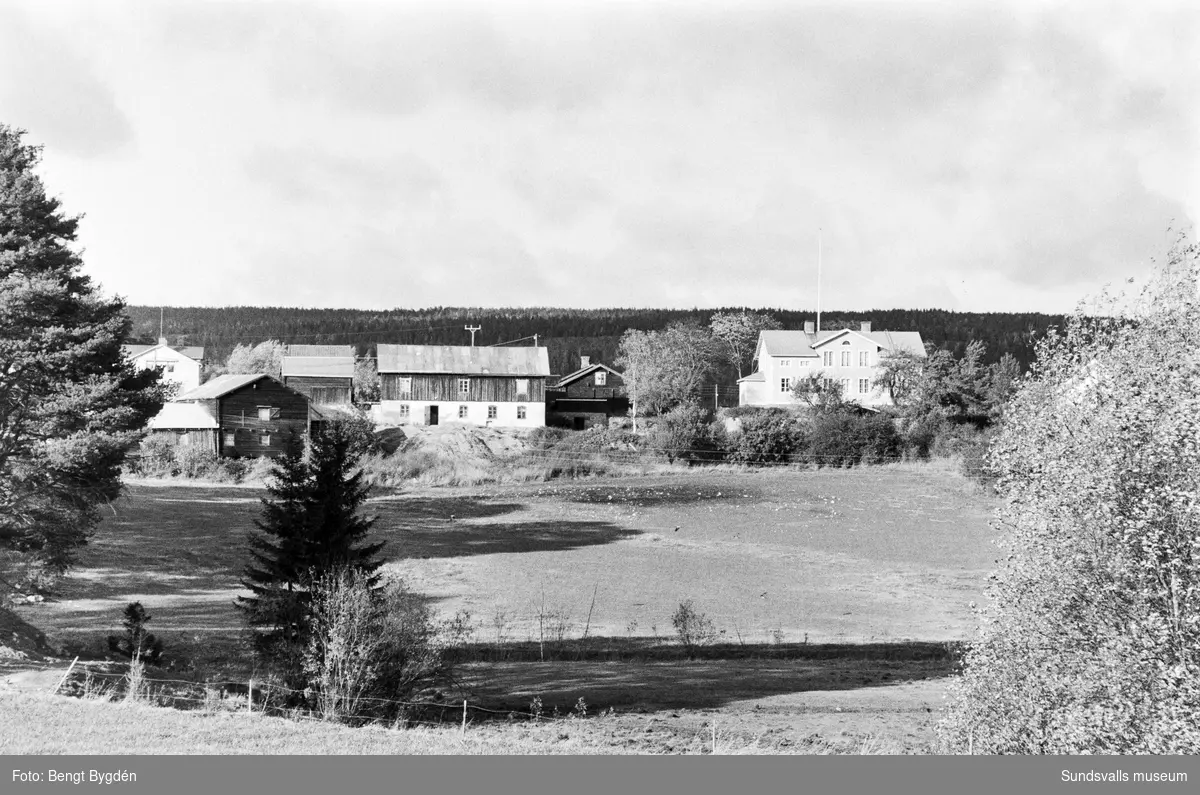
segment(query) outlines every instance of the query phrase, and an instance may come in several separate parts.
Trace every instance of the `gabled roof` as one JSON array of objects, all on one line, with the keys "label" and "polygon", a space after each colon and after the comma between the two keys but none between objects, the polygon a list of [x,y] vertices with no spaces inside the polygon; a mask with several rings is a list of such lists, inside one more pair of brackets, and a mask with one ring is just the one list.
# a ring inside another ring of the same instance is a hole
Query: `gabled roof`
[{"label": "gabled roof", "polygon": [[544,347],[491,347],[379,344],[378,349],[378,373],[435,373],[461,375],[495,375],[549,377],[548,349]]},{"label": "gabled roof", "polygon": [[765,374],[760,371],[757,371],[738,380],[738,383],[749,382],[765,382],[766,378]]},{"label": "gabled roof", "polygon": [[160,413],[150,420],[148,427],[153,430],[171,429],[180,430],[203,429],[214,429],[219,427],[215,418],[207,411],[203,405],[192,403],[168,402],[163,407]]},{"label": "gabled roof", "polygon": [[355,369],[355,361],[353,356],[294,356],[290,355],[282,357],[282,376],[303,376],[353,378]]},{"label": "gabled roof", "polygon": [[275,380],[269,374],[229,374],[218,376],[203,384],[177,397],[175,401],[184,401],[203,400],[219,398],[232,392],[262,379],[268,379]]},{"label": "gabled roof", "polygon": [[353,345],[304,345],[288,344],[285,350],[285,356],[306,357],[353,357],[356,353]]},{"label": "gabled roof", "polygon": [[919,332],[863,331],[852,329],[841,329],[818,332],[811,334],[802,330],[774,330],[761,332],[756,354],[761,357],[765,349],[767,355],[772,356],[805,357],[815,357],[820,354],[817,350],[833,340],[849,334],[854,334],[869,340],[885,350],[909,352],[918,356],[925,356],[924,344]]},{"label": "gabled roof", "polygon": [[924,345],[919,332],[905,332],[875,331],[865,332],[853,329],[843,329],[828,333],[827,337],[823,332],[821,339],[813,344],[814,349],[820,347],[833,340],[849,334],[855,334],[868,339],[885,349],[891,351],[902,351],[911,353],[921,356],[925,355]]},{"label": "gabled roof", "polygon": [[122,351],[130,358],[137,358],[156,349],[165,348],[172,350],[196,361],[202,360],[204,356],[204,348],[200,346],[173,347],[160,343],[151,345],[139,344],[122,344]]},{"label": "gabled roof", "polygon": [[604,364],[598,363],[587,366],[560,378],[553,385],[557,387],[567,385],[587,376],[598,370],[604,370],[617,376],[622,378],[622,373]]}]

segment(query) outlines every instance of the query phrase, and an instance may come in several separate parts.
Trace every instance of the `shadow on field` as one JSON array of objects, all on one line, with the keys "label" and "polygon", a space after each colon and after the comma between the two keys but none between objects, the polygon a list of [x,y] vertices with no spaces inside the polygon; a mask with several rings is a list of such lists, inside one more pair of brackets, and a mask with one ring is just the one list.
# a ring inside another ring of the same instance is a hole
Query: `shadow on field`
[{"label": "shadow on field", "polygon": [[696,660],[688,660],[677,645],[657,644],[650,641],[598,638],[589,640],[588,648],[570,651],[577,644],[567,643],[558,660],[539,662],[537,644],[522,644],[507,650],[512,656],[497,655],[492,661],[464,665],[464,684],[481,705],[496,710],[527,710],[533,697],[541,698],[544,708],[568,712],[580,697],[593,709],[644,710],[687,708],[718,708],[737,701],[808,692],[857,690],[946,677],[956,670],[956,647],[945,643],[917,642],[858,644],[757,644],[710,646]]},{"label": "shadow on field", "polygon": [[444,558],[503,553],[516,553],[570,550],[576,548],[610,543],[639,533],[639,531],[600,521],[532,521],[508,523],[454,523],[441,526],[417,525],[399,528],[399,532],[386,534],[389,544],[387,551],[389,559]]},{"label": "shadow on field", "polygon": [[629,485],[616,483],[604,486],[568,487],[553,490],[551,495],[575,503],[627,505],[644,508],[714,501],[739,500],[760,497],[759,489],[742,484],[738,486],[702,484],[661,484]]}]

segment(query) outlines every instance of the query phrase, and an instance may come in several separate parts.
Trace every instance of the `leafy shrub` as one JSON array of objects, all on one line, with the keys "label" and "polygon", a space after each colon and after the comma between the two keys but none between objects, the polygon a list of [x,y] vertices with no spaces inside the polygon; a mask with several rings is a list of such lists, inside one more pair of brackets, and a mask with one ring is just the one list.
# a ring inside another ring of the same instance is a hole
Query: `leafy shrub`
[{"label": "leafy shrub", "polygon": [[728,460],[735,463],[754,464],[784,463],[794,461],[805,447],[806,439],[804,429],[793,413],[778,408],[741,413],[741,431],[733,435],[728,446]]},{"label": "leafy shrub", "polygon": [[807,454],[817,466],[851,466],[861,463],[879,463],[898,459],[900,452],[900,437],[891,418],[882,414],[861,415],[844,411],[819,413],[812,419]]},{"label": "leafy shrub", "polygon": [[124,617],[123,624],[125,630],[124,635],[110,635],[107,640],[109,649],[125,658],[156,666],[161,664],[163,652],[163,642],[145,630],[145,624],[151,620],[151,616],[146,612],[139,601],[127,605],[123,612]]},{"label": "leafy shrub", "polygon": [[323,424],[323,432],[327,434],[335,434],[346,438],[349,442],[351,454],[357,457],[376,454],[381,452],[379,439],[377,438],[375,422],[367,412],[357,409],[323,409],[327,416]]},{"label": "leafy shrub", "polygon": [[658,417],[651,432],[651,444],[670,461],[713,461],[722,458],[723,427],[709,420],[707,411],[694,404],[686,403],[676,407]]},{"label": "leafy shrub", "polygon": [[404,705],[393,702],[409,702],[450,672],[451,664],[445,651],[462,641],[463,621],[437,622],[425,598],[409,590],[400,579],[387,580],[380,588],[372,588],[368,577],[351,569],[326,572],[311,585],[310,638],[303,666],[320,713],[329,720],[355,720],[396,717],[405,712]]},{"label": "leafy shrub", "polygon": [[176,474],[176,447],[174,441],[162,434],[152,433],[143,440],[140,445],[137,470],[139,474],[149,477],[164,477]]},{"label": "leafy shrub", "polygon": [[698,648],[712,643],[717,635],[714,624],[707,614],[698,611],[694,608],[692,599],[688,599],[680,604],[671,619],[674,628],[689,660],[694,659]]},{"label": "leafy shrub", "polygon": [[1195,496],[1200,490],[1200,371],[1179,353],[1200,346],[1200,304],[1194,287],[1200,272],[1200,251],[1191,246],[1177,250],[1137,302],[1088,307],[1039,344],[1034,370],[1005,409],[1003,425],[988,454],[1003,502],[1001,544],[1006,554],[992,581],[980,636],[967,652],[964,670],[940,734],[947,750],[991,754],[1200,754],[1200,730],[1194,718],[1200,708],[1200,510]]},{"label": "leafy shrub", "polygon": [[176,448],[176,474],[191,479],[219,479],[222,474],[217,455],[213,450],[198,446],[181,445]]}]

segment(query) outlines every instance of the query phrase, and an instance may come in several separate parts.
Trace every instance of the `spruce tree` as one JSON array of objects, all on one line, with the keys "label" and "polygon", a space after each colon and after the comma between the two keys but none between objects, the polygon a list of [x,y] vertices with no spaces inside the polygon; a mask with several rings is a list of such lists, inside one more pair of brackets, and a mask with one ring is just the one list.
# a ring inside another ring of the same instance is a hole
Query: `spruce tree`
[{"label": "spruce tree", "polygon": [[312,434],[307,451],[297,439],[273,465],[273,480],[263,501],[262,515],[249,539],[251,563],[245,568],[243,583],[252,596],[239,597],[237,604],[256,633],[256,649],[262,657],[277,664],[287,678],[298,677],[308,639],[310,584],[331,572],[348,568],[367,575],[372,586],[382,561],[378,556],[385,543],[367,543],[367,537],[375,520],[359,513],[369,494],[348,435],[335,425]]},{"label": "spruce tree", "polygon": [[136,444],[147,421],[161,409],[164,393],[156,370],[136,371],[123,355],[121,347],[131,325],[122,300],[103,297],[82,268],[82,259],[74,247],[79,219],[63,213],[59,199],[49,196],[35,171],[42,150],[22,142],[24,132],[0,123],[0,548],[14,554],[18,562],[36,562],[55,572],[65,571],[100,519],[99,506],[117,497],[121,489],[120,469],[127,451]]}]

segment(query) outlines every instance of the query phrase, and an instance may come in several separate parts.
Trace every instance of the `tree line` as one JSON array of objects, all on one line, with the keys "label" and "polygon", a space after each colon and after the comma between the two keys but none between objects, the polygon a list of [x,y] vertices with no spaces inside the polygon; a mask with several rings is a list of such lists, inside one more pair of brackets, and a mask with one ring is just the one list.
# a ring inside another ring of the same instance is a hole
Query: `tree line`
[{"label": "tree line", "polygon": [[[378,343],[456,345],[471,344],[465,324],[483,327],[475,336],[477,346],[507,343],[531,345],[533,334],[549,349],[551,372],[562,375],[578,369],[581,355],[608,364],[615,360],[622,335],[628,330],[661,331],[673,323],[689,321],[707,324],[714,313],[770,315],[782,328],[797,329],[816,318],[813,311],[777,308],[649,309],[502,308],[438,307],[422,309],[369,310],[239,306],[235,307],[166,307],[162,313],[162,333],[172,344],[204,346],[209,361],[224,361],[238,344],[254,344],[273,339],[285,343],[353,345],[361,356],[373,356]],[[860,312],[828,311],[822,314],[822,328],[856,327],[863,321],[870,321],[877,330],[918,331],[924,340],[960,359],[971,342],[978,341],[986,345],[984,365],[1000,361],[1007,353],[1026,371],[1033,360],[1035,342],[1051,328],[1061,326],[1065,316],[1039,313],[973,313],[934,309],[878,309]],[[129,306],[131,342],[152,343],[159,337],[161,307]],[[719,371],[718,382],[732,384],[738,375],[734,368]]]}]

